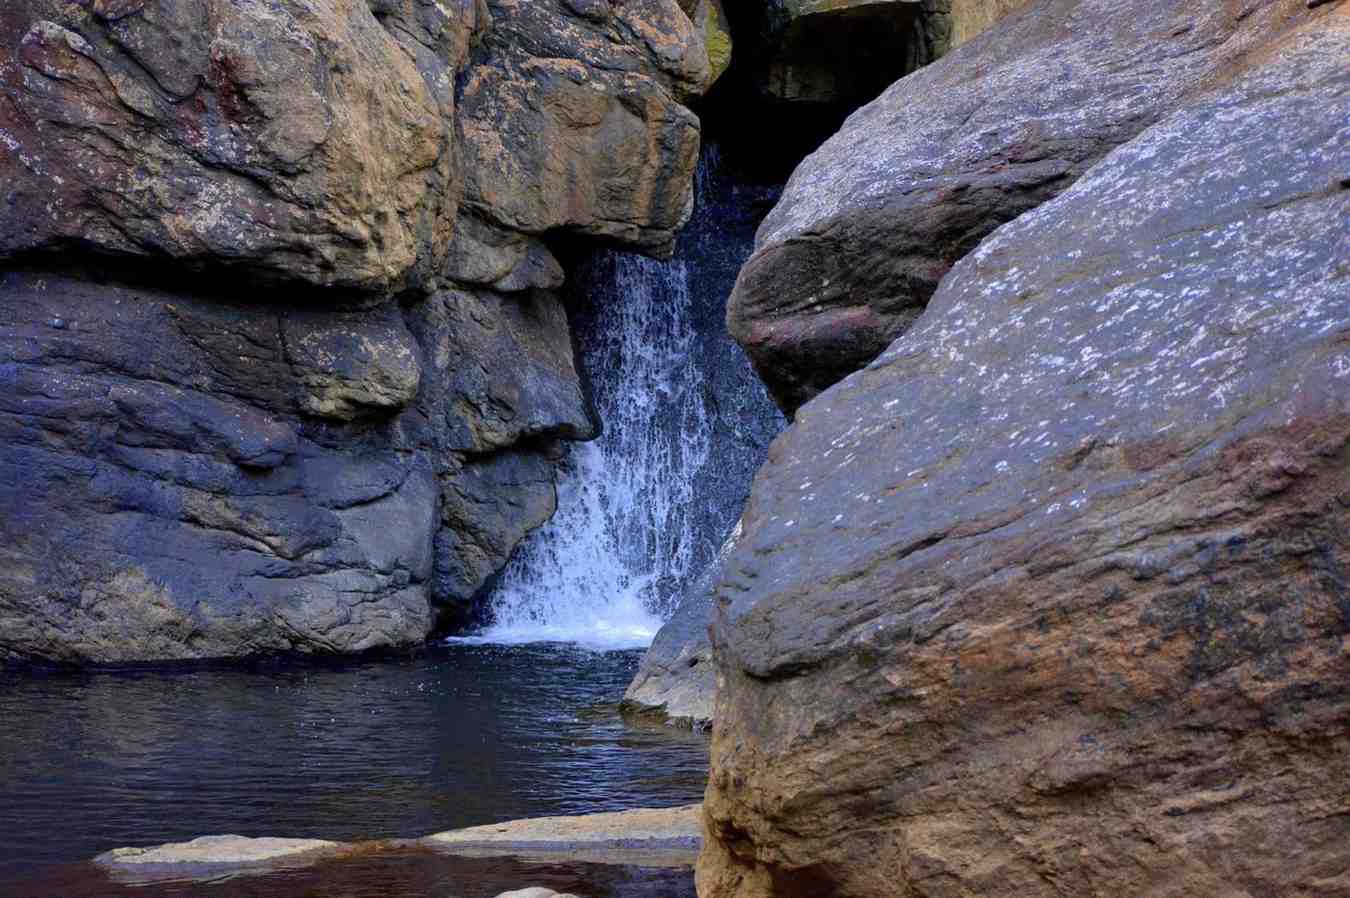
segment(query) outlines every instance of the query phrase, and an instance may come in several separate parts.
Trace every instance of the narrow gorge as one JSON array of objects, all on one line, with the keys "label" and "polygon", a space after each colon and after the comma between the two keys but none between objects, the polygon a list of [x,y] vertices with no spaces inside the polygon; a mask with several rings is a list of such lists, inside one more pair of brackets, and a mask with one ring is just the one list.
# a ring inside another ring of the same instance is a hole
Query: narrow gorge
[{"label": "narrow gorge", "polygon": [[73,898],[170,895],[521,898],[1337,897],[1350,894],[1350,10],[1344,0],[13,0],[0,10],[0,740],[0,895]]}]

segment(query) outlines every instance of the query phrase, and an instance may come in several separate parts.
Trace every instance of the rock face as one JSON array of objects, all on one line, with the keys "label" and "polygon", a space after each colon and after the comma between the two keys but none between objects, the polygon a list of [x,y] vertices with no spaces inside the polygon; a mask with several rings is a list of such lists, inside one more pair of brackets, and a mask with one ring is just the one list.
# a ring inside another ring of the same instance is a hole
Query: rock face
[{"label": "rock face", "polygon": [[557,442],[596,434],[574,363],[551,236],[561,232],[663,255],[690,207],[699,122],[683,105],[713,77],[700,32],[674,0],[581,3],[400,0],[307,0],[297,3],[141,0],[17,0],[0,10],[0,397],[0,658],[99,661],[199,658],[275,651],[346,652],[422,641],[442,612],[463,613],[523,536],[551,515]]},{"label": "rock face", "polygon": [[[699,892],[705,898],[777,896],[1345,895],[1350,860],[1350,396],[1350,6],[1300,3],[1245,6],[1258,21],[1287,16],[1254,53],[1102,160],[1058,197],[999,229],[951,271],[916,325],[874,362],[805,405],[759,475],[744,518],[746,534],[725,565],[712,632],[719,685]],[[1129,4],[1118,15],[1146,21],[1158,4]],[[1102,19],[1101,65],[1119,28]]]},{"label": "rock face", "polygon": [[[245,267],[254,275],[328,285],[386,288],[406,280],[420,258],[443,254],[455,212],[448,119],[443,117],[432,90],[392,34],[380,27],[364,0],[320,0],[281,7],[263,2],[112,0],[73,4],[49,0],[16,0],[1,13],[0,128],[7,151],[0,155],[0,175],[7,187],[7,211],[0,229],[0,254],[93,245],[101,251]],[[458,28],[474,28],[473,6]]]},{"label": "rock face", "polygon": [[721,572],[721,562],[730,553],[739,532],[739,527],[718,556],[686,592],[675,612],[658,632],[642,661],[640,669],[625,693],[621,708],[625,713],[657,716],[665,722],[698,730],[708,730],[712,725],[715,682],[711,641],[708,632],[715,583]]},{"label": "rock face", "polygon": [[[801,165],[758,234],[755,254],[744,268],[729,304],[728,327],[746,349],[780,405],[790,413],[821,390],[871,361],[917,318],[947,270],[995,228],[1063,191],[1114,147],[1129,140],[1239,61],[1306,4],[1285,0],[1260,0],[1238,5],[1193,4],[1181,0],[1124,6],[1110,0],[1042,0],[950,55],[899,82],[850,118],[844,128]],[[998,4],[965,4],[966,22],[1000,8]],[[942,112],[933,113],[934,97],[942,97]]]},{"label": "rock face", "polygon": [[968,42],[1009,15],[1029,5],[1030,0],[951,0],[951,48],[953,49]]},{"label": "rock face", "polygon": [[713,78],[700,34],[674,0],[594,0],[569,4],[518,0],[498,0],[492,4],[493,26],[483,42],[484,61],[469,70],[461,90],[458,122],[465,174],[465,204],[496,228],[533,236],[560,229],[626,243],[659,255],[669,255],[675,232],[691,213],[693,173],[699,146],[698,120],[678,101],[700,93]]}]

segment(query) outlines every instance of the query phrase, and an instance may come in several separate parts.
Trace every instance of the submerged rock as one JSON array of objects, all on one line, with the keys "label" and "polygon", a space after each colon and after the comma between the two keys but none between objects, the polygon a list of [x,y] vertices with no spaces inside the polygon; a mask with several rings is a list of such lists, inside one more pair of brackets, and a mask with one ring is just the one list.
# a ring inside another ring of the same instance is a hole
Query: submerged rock
[{"label": "submerged rock", "polygon": [[[1344,572],[1350,568],[1350,179],[1350,6],[1310,11],[1301,3],[1245,5],[1255,23],[1279,12],[1295,29],[1263,29],[1258,52],[1223,71],[1044,205],[996,231],[952,270],[917,323],[878,359],[805,405],[759,475],[717,595],[713,640],[719,683],[699,893],[706,898],[790,896],[1343,895],[1350,862],[1350,611]],[[1097,66],[1117,57],[1119,35],[1135,33],[1110,15],[1090,28],[1056,27],[1097,35]],[[1157,4],[1134,4],[1120,14],[1148,23]]]},{"label": "submerged rock", "polygon": [[798,167],[780,201],[758,232],[755,253],[743,269],[729,304],[728,327],[747,351],[780,405],[790,413],[821,390],[868,363],[915,321],[950,267],[995,228],[1062,192],[1109,151],[1142,132],[1306,12],[1303,0],[1257,0],[1239,7],[1176,1],[1120,3],[1116,0],[1040,0],[967,45],[899,82],[850,118],[843,129]]}]

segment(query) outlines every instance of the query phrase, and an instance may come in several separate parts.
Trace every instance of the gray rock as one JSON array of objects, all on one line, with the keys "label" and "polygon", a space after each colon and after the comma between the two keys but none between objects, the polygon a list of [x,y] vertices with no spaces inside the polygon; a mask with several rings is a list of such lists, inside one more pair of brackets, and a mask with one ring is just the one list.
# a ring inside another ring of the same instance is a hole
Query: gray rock
[{"label": "gray rock", "polygon": [[245,836],[199,836],[194,840],[158,845],[152,848],[115,848],[96,857],[96,862],[109,867],[137,867],[193,864],[256,864],[304,854],[315,860],[322,856],[329,856],[345,847],[342,843],[317,839],[274,839],[270,837],[255,839]]},{"label": "gray rock", "polygon": [[[746,533],[724,566],[712,632],[719,681],[700,896],[1055,895],[1341,894],[1350,857],[1343,811],[1350,799],[1350,676],[1345,641],[1350,623],[1344,572],[1350,568],[1350,178],[1350,9],[1343,4],[1310,14],[1299,3],[1289,31],[1267,31],[1260,50],[1105,158],[1058,197],[999,229],[953,269],[916,325],[878,359],[805,405],[759,475],[744,517]],[[1118,15],[1147,20],[1156,3],[1121,6]]]},{"label": "gray rock", "polygon": [[365,414],[385,412],[405,407],[416,397],[421,374],[415,344],[396,305],[386,304],[376,311],[362,310],[336,314],[328,310],[294,309],[282,318],[281,334],[287,359],[301,384],[299,407],[306,414],[350,421]]},{"label": "gray rock", "polygon": [[621,707],[626,713],[657,716],[668,723],[707,731],[712,725],[715,679],[712,646],[708,631],[711,615],[714,588],[721,576],[721,565],[733,550],[742,530],[739,523],[714,560],[686,592],[676,611],[658,632],[644,658],[638,672],[626,691]]},{"label": "gray rock", "polygon": [[842,130],[800,165],[758,235],[755,254],[745,266],[729,303],[728,327],[747,351],[781,406],[790,413],[816,393],[872,360],[916,319],[948,270],[995,228],[1062,192],[1104,155],[1163,117],[1266,39],[1288,27],[1289,16],[1304,10],[1296,0],[1256,0],[1235,7],[1175,0],[1124,7],[1115,0],[1040,0],[963,47],[897,83],[850,118]]},{"label": "gray rock", "polygon": [[0,334],[0,657],[78,662],[183,659],[283,651],[340,652],[416,644],[434,625],[436,605],[463,611],[527,532],[551,515],[557,440],[590,438],[596,431],[574,365],[566,313],[554,290],[563,274],[547,243],[561,230],[663,253],[687,213],[699,122],[682,104],[711,79],[701,35],[673,0],[631,0],[606,12],[508,0],[318,0],[305,4],[14,1],[0,9]]},{"label": "gray rock", "polygon": [[[417,304],[326,314],[280,301],[240,302],[228,295],[138,287],[33,269],[0,276],[0,513],[0,657],[95,661],[201,658],[281,651],[349,652],[419,643],[434,625],[431,600],[467,600],[528,530],[546,519],[552,507],[552,436],[589,436],[590,425],[557,300],[540,295],[533,300],[554,311],[535,318],[510,299],[511,312],[482,300],[478,319],[443,314],[449,295],[439,294]],[[443,585],[448,527],[457,550],[480,564],[449,587]]]}]

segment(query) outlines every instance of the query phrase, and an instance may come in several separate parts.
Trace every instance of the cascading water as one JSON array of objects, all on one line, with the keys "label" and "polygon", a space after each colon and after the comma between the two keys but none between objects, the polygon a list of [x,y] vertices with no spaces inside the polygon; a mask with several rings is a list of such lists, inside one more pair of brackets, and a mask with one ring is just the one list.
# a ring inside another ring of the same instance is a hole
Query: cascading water
[{"label": "cascading water", "polygon": [[557,513],[518,548],[489,598],[490,625],[475,640],[506,643],[566,640],[597,648],[646,647],[679,600],[683,590],[715,553],[739,510],[751,477],[781,420],[740,351],[724,332],[724,304],[739,265],[749,253],[755,225],[768,205],[761,194],[732,187],[718,171],[716,148],[707,148],[700,161],[696,213],[680,239],[676,260],[664,263],[628,254],[601,252],[573,276],[575,290],[585,295],[572,321],[603,433],[595,442],[571,444],[560,469]]},{"label": "cascading water", "polygon": [[662,622],[663,583],[683,582],[693,559],[693,476],[707,460],[710,446],[709,421],[699,394],[700,374],[694,363],[688,276],[684,261],[661,263],[635,256],[607,253],[597,265],[623,293],[623,302],[605,310],[603,330],[591,352],[603,359],[607,369],[592,376],[594,400],[605,430],[597,441],[572,445],[559,485],[557,514],[521,547],[501,577],[492,602],[494,623],[484,636],[495,641],[558,640],[621,646],[648,644]]}]

